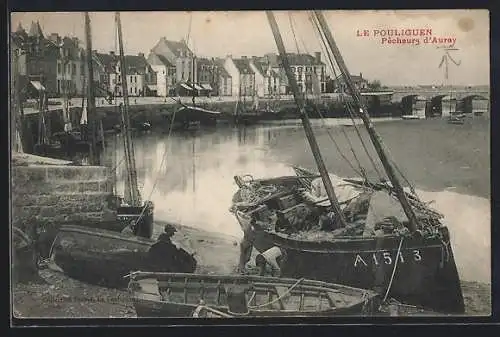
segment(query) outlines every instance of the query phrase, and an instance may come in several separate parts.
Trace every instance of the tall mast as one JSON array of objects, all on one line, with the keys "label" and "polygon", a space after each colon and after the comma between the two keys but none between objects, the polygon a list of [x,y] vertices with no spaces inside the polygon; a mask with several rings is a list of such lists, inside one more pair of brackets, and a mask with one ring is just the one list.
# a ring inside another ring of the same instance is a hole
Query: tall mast
[{"label": "tall mast", "polygon": [[67,78],[66,65],[69,64],[69,57],[65,56],[64,44],[62,41],[59,47],[59,49],[62,63],[62,67],[63,77],[61,88],[63,96],[63,109],[64,131],[71,131],[72,127],[71,123],[71,119],[69,113],[69,100]]},{"label": "tall mast", "polygon": [[382,139],[376,131],[367,113],[367,107],[362,101],[359,91],[353,83],[348,70],[333,37],[325,19],[321,11],[314,11],[316,17],[324,34],[335,59],[339,66],[340,70],[344,77],[348,87],[360,109],[360,116],[366,128],[371,140],[387,174],[393,186],[397,196],[409,221],[409,229],[413,234],[417,229],[418,220],[408,200],[401,184],[395,173],[395,169],[389,160],[387,155],[384,150]]},{"label": "tall mast", "polygon": [[95,101],[93,86],[94,86],[92,55],[92,48],[91,25],[90,17],[88,12],[85,12],[85,24],[86,46],[87,76],[87,120],[90,127],[91,146],[90,151],[90,163],[93,165],[100,165],[99,155],[97,148],[97,133]]},{"label": "tall mast", "polygon": [[23,51],[12,43],[12,36],[11,38],[11,99],[10,112],[11,124],[10,128],[11,138],[11,151],[18,152],[23,152],[22,139],[22,135],[21,131],[22,127],[22,104],[20,98],[19,54]]},{"label": "tall mast", "polygon": [[283,66],[292,89],[295,101],[298,106],[300,115],[306,135],[308,140],[324,185],[330,202],[335,212],[339,217],[341,224],[345,227],[347,223],[341,209],[326,167],[323,160],[307,114],[305,110],[303,97],[299,91],[296,79],[294,75],[291,71],[283,41],[274,14],[270,11],[266,11],[266,12],[282,62]]},{"label": "tall mast", "polygon": [[141,204],[137,181],[137,175],[135,163],[133,144],[131,140],[130,129],[129,104],[126,67],[125,61],[120,13],[115,11],[115,19],[117,27],[118,37],[121,80],[124,103],[122,107],[122,120],[124,136],[124,144],[126,160],[127,174],[129,183],[128,197],[130,197],[129,201],[132,206],[137,206]]}]

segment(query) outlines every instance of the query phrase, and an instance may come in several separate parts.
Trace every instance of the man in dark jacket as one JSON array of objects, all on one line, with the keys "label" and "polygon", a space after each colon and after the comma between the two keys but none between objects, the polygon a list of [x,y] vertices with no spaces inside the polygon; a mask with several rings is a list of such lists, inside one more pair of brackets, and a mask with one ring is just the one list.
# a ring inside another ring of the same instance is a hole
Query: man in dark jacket
[{"label": "man in dark jacket", "polygon": [[176,272],[193,272],[196,266],[196,262],[193,257],[183,250],[178,248],[171,240],[172,237],[177,231],[173,225],[169,224],[164,227],[164,232],[159,235],[157,242],[151,246],[148,252],[149,259],[155,271]]}]

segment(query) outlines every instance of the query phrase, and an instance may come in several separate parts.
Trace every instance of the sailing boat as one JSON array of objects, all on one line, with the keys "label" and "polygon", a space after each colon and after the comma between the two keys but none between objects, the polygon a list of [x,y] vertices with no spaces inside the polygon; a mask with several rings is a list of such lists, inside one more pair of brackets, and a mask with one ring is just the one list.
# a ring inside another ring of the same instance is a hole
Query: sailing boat
[{"label": "sailing boat", "polygon": [[380,138],[367,114],[358,89],[354,85],[324,17],[320,11],[314,11],[311,15],[316,27],[323,33],[325,46],[328,46],[355,101],[356,105],[360,107],[359,114],[390,182],[372,183],[365,177],[361,179],[342,179],[328,173],[311,127],[295,77],[291,71],[277,23],[272,12],[266,13],[301,116],[303,126],[320,175],[294,166],[296,175],[264,179],[248,179],[248,175],[234,177],[239,189],[234,196],[231,211],[236,217],[244,233],[240,263],[241,269],[249,259],[252,246],[260,252],[261,259],[278,266],[283,277],[303,277],[368,289],[374,289],[383,295],[385,300],[391,297],[404,302],[447,313],[464,313],[464,302],[450,240],[448,228],[443,224],[441,215],[419,200],[416,194],[405,191],[395,173],[397,168],[388,158]]},{"label": "sailing boat", "polygon": [[[209,110],[197,105],[195,101],[198,93],[201,88],[197,83],[196,74],[196,57],[193,53],[192,57],[190,77],[188,80],[187,87],[192,89],[192,105],[188,105],[183,103],[179,100],[180,107],[175,114],[179,120],[182,120],[182,129],[190,129],[193,125],[198,126],[204,125],[207,126],[215,126],[217,119],[221,115],[220,111]],[[187,40],[185,45],[187,50]],[[189,40],[189,33],[188,38]]]},{"label": "sailing boat", "polygon": [[[153,204],[149,201],[142,203],[137,183],[133,146],[130,135],[128,108],[128,93],[126,80],[122,84],[124,103],[121,107],[121,111],[126,169],[127,173],[126,182],[126,203],[117,208],[117,219],[110,221],[102,221],[94,223],[85,222],[80,225],[61,226],[54,241],[49,256],[53,258],[55,263],[70,276],[93,283],[98,283],[115,287],[125,287],[127,282],[124,276],[133,270],[191,272],[196,268],[196,261],[192,255],[170,243],[165,245],[165,240],[158,246],[152,238],[153,232]],[[90,33],[90,17],[86,11],[85,16],[85,26],[87,34],[88,104],[82,115],[87,111],[87,119],[92,123],[89,127],[92,139],[93,149],[92,164],[98,164],[99,155],[98,150],[95,146],[96,124],[94,119],[95,103],[92,86],[93,80],[92,76],[93,72],[91,55],[92,51]],[[122,78],[126,79],[126,67],[124,60],[124,55],[120,16],[118,11],[115,15],[120,51],[120,61]],[[158,263],[157,256],[151,253],[152,246],[163,250],[168,258]],[[173,230],[170,226],[166,235],[171,235]]]}]

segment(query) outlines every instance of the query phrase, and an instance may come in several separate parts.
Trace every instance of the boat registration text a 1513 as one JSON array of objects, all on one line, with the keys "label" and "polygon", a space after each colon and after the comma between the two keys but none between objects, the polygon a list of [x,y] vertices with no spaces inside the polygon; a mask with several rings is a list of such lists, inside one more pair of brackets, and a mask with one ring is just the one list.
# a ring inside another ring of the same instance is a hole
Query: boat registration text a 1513
[{"label": "boat registration text a 1513", "polygon": [[377,266],[382,264],[391,265],[398,259],[398,263],[418,262],[422,261],[422,255],[420,249],[415,249],[398,252],[400,253],[385,251],[379,251],[368,254],[356,254],[354,261],[354,267],[361,267],[365,266],[373,265]]}]

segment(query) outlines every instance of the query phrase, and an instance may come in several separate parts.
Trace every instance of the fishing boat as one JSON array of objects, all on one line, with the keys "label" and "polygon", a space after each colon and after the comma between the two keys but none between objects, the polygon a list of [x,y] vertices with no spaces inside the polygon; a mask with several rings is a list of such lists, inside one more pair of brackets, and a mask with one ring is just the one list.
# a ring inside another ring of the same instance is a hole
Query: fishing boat
[{"label": "fishing boat", "polygon": [[12,226],[11,240],[12,248],[12,275],[14,280],[22,282],[24,281],[31,280],[37,273],[37,256],[35,247],[35,243],[26,233],[16,226]]},{"label": "fishing boat", "polygon": [[[360,179],[343,179],[328,172],[324,163],[300,95],[297,88],[297,82],[290,69],[278,26],[272,13],[268,12],[268,17],[289,82],[294,92],[306,136],[320,174],[296,167],[295,175],[268,179],[255,179],[248,175],[234,177],[239,188],[234,197],[230,210],[236,217],[244,233],[240,263],[241,270],[249,259],[252,245],[268,263],[279,266],[281,277],[303,277],[368,289],[373,289],[380,293],[385,301],[392,297],[402,302],[421,306],[437,311],[452,313],[464,313],[464,302],[448,229],[443,222],[443,216],[419,199],[411,185],[410,191],[402,185],[396,172],[404,177],[394,162],[389,159],[380,137],[375,130],[357,89],[353,83],[324,17],[320,11],[313,11],[311,19],[321,33],[359,109],[359,114],[388,178],[375,183],[362,174]],[[361,138],[358,133],[367,154],[372,160]]]},{"label": "fishing boat", "polygon": [[180,122],[180,126],[184,129],[188,129],[197,128],[201,126],[212,126],[216,125],[217,121],[222,112],[210,110],[196,105],[188,105],[181,103],[179,103],[183,106],[176,111],[176,120]]},{"label": "fishing boat", "polygon": [[453,114],[449,116],[448,121],[449,124],[455,124],[462,125],[465,123],[466,115],[463,113],[459,113],[457,114]]},{"label": "fishing boat", "polygon": [[[90,280],[110,286],[118,286],[123,285],[123,276],[131,271],[138,269],[156,271],[176,271],[193,272],[196,267],[196,261],[193,256],[168,241],[166,246],[161,243],[155,247],[163,247],[165,258],[159,262],[154,259],[151,249],[157,242],[152,240],[154,223],[153,218],[154,206],[152,202],[148,201],[141,202],[141,197],[138,186],[133,147],[130,132],[130,119],[128,113],[128,93],[126,81],[122,81],[122,87],[124,95],[124,104],[120,105],[122,121],[122,135],[124,142],[125,162],[127,174],[125,188],[125,196],[116,210],[116,218],[110,221],[85,222],[81,224],[65,225],[60,227],[50,250],[49,256],[65,272],[72,276],[82,279]],[[115,17],[118,32],[121,72],[125,79],[126,69],[124,59],[120,15],[116,12]],[[91,54],[90,25],[89,14],[85,12],[85,19],[87,35],[87,54]],[[89,117],[92,117],[93,98],[92,90],[89,88]],[[91,62],[88,62],[89,72],[92,75]],[[91,77],[88,83],[93,83]]]},{"label": "fishing boat", "polygon": [[425,119],[421,117],[416,115],[403,115],[400,117],[404,120],[416,120]]},{"label": "fishing boat", "polygon": [[135,272],[130,275],[129,289],[132,294],[134,306],[138,317],[216,317],[220,318],[243,317],[298,317],[335,316],[363,314],[369,315],[374,313],[378,310],[379,302],[379,295],[372,291],[318,281],[303,279],[294,279],[253,276],[227,275],[210,275],[175,273],[157,273]]},{"label": "fishing boat", "polygon": [[112,287],[126,287],[127,279],[123,277],[135,270],[158,271],[172,271],[190,273],[194,272],[197,264],[193,255],[184,250],[173,245],[160,261],[151,252],[151,248],[157,241],[137,236],[126,236],[117,232],[79,226],[63,226],[59,231],[51,249],[51,255],[58,266],[69,276],[95,284],[101,284]]},{"label": "fishing boat", "polygon": [[[180,129],[191,129],[198,128],[201,126],[215,126],[222,112],[208,109],[198,105],[196,102],[196,98],[200,92],[200,91],[205,89],[197,83],[196,58],[194,54],[191,66],[191,71],[187,83],[182,83],[181,86],[191,92],[192,101],[193,105],[184,104],[179,99],[180,108],[175,113],[175,117],[176,121],[180,122]],[[188,49],[189,36],[190,34],[192,21],[190,19],[185,47]]]}]

